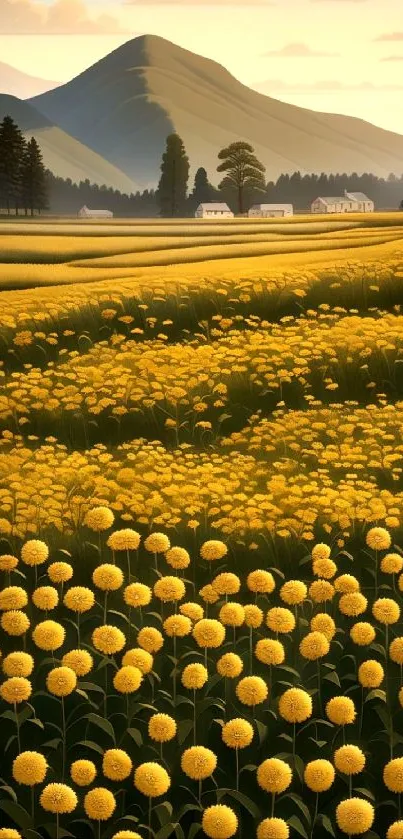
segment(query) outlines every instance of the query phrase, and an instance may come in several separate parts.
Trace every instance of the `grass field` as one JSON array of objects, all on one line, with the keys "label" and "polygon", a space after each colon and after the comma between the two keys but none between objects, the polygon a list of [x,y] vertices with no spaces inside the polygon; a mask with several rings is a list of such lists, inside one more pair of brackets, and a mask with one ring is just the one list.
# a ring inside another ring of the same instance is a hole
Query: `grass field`
[{"label": "grass field", "polygon": [[0,839],[232,839],[323,839],[361,836],[367,839],[403,839],[403,746],[403,214],[376,214],[328,219],[305,217],[256,223],[246,219],[219,225],[192,221],[89,224],[5,220],[0,222],[0,513],[0,667],[0,738],[5,754],[0,775]]}]

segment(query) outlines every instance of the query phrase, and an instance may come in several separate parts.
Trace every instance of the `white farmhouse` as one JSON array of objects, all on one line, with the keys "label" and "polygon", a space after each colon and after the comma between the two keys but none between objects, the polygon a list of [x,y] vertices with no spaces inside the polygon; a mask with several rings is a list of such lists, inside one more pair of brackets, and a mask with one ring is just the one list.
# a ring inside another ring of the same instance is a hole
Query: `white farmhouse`
[{"label": "white farmhouse", "polygon": [[102,210],[90,209],[85,205],[78,211],[78,217],[83,218],[112,218],[113,214],[110,210]]},{"label": "white farmhouse", "polygon": [[293,215],[293,204],[270,204],[266,203],[264,204],[256,204],[251,207],[247,215],[251,218],[265,218],[288,217]]},{"label": "white farmhouse", "polygon": [[234,218],[234,213],[230,209],[226,203],[211,202],[209,203],[201,203],[197,208],[195,214],[195,218]]},{"label": "white farmhouse", "polygon": [[319,197],[311,203],[311,213],[319,213],[374,212],[374,202],[368,198],[364,193],[349,193],[346,190],[343,197]]}]

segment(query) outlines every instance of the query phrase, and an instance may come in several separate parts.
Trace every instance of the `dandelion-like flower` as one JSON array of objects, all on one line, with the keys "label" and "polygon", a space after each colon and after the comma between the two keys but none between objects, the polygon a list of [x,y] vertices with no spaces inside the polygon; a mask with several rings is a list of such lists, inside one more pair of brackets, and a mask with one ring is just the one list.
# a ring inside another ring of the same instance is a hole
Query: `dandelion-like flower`
[{"label": "dandelion-like flower", "polygon": [[298,688],[288,688],[281,696],[279,702],[279,710],[280,716],[288,722],[293,723],[301,723],[307,720],[312,714],[312,697],[305,691]]},{"label": "dandelion-like flower", "polygon": [[77,806],[78,802],[77,796],[73,789],[67,785],[60,783],[50,783],[43,790],[40,797],[40,804],[44,810],[57,814],[63,814],[73,812]]},{"label": "dandelion-like flower", "polygon": [[241,586],[241,582],[238,576],[230,572],[224,572],[217,575],[212,582],[213,589],[220,595],[225,595],[230,596],[238,593]]},{"label": "dandelion-like flower", "polygon": [[1,684],[0,689],[0,694],[3,700],[11,704],[18,704],[29,699],[32,692],[32,687],[30,681],[23,677],[11,677]]},{"label": "dandelion-like flower", "polygon": [[187,602],[179,605],[179,611],[182,616],[188,617],[191,621],[195,622],[201,620],[204,616],[204,609],[197,603],[191,602]]},{"label": "dandelion-like flower", "polygon": [[248,676],[240,680],[236,687],[236,693],[237,697],[242,704],[253,707],[264,702],[267,698],[269,693],[267,684],[261,677],[255,676]]},{"label": "dandelion-like flower", "polygon": [[321,603],[329,601],[333,599],[335,592],[334,585],[327,580],[323,579],[319,579],[312,582],[309,588],[309,595],[313,602],[317,603]]},{"label": "dandelion-like flower", "polygon": [[210,839],[229,839],[236,834],[238,826],[238,820],[234,811],[226,805],[212,805],[203,812],[202,821],[202,828],[206,836]]},{"label": "dandelion-like flower", "polygon": [[142,764],[136,768],[134,775],[134,785],[143,795],[149,798],[159,797],[167,792],[171,784],[170,778],[166,770],[156,762],[148,762]]},{"label": "dandelion-like flower", "polygon": [[340,613],[350,617],[356,617],[362,614],[366,611],[368,604],[367,598],[360,592],[354,592],[352,593],[344,594],[340,597],[339,606]]},{"label": "dandelion-like flower", "polygon": [[335,562],[329,558],[322,558],[314,561],[312,566],[313,574],[318,577],[328,580],[333,578],[337,572],[337,567]]},{"label": "dandelion-like flower", "polygon": [[240,627],[244,622],[245,615],[243,606],[236,602],[226,602],[221,608],[219,614],[219,619],[224,626]]},{"label": "dandelion-like flower", "polygon": [[231,653],[226,653],[217,660],[217,671],[223,678],[237,678],[241,673],[243,669],[243,661],[237,654]]},{"label": "dandelion-like flower", "polygon": [[93,666],[93,659],[90,653],[85,650],[73,650],[68,652],[63,656],[62,661],[63,666],[70,668],[78,677],[82,677],[88,674],[91,670]]},{"label": "dandelion-like flower", "polygon": [[30,626],[30,622],[26,614],[19,610],[11,610],[3,613],[1,616],[0,623],[1,627],[8,635],[16,637],[25,634]]},{"label": "dandelion-like flower", "polygon": [[35,606],[40,609],[46,611],[52,610],[58,605],[59,597],[57,590],[51,586],[42,586],[35,589],[32,594],[32,600]]},{"label": "dandelion-like flower", "polygon": [[328,641],[331,641],[334,636],[336,632],[336,625],[334,621],[331,616],[326,613],[318,613],[311,619],[310,626],[312,632],[318,632],[322,633],[326,637]]},{"label": "dandelion-like flower", "polygon": [[126,605],[133,607],[146,607],[151,601],[152,595],[152,591],[147,585],[140,583],[132,583],[124,589],[123,595]]},{"label": "dandelion-like flower", "polygon": [[289,839],[290,834],[288,824],[282,819],[273,817],[264,819],[257,827],[257,839]]},{"label": "dandelion-like flower", "polygon": [[186,587],[182,580],[177,577],[171,576],[161,577],[154,585],[154,595],[163,602],[175,602],[183,599],[186,593]]},{"label": "dandelion-like flower", "polygon": [[108,547],[115,551],[126,551],[137,550],[140,544],[141,537],[138,532],[130,528],[126,528],[114,532],[108,537],[107,542]]},{"label": "dandelion-like flower", "polygon": [[[388,829],[386,835],[386,839],[403,839],[403,820],[398,820],[391,824]],[[1,839],[1,833],[0,838]]]},{"label": "dandelion-like flower", "polygon": [[141,684],[143,676],[141,672],[136,666],[126,665],[117,670],[113,678],[113,684],[117,693],[130,694],[138,690]]},{"label": "dandelion-like flower", "polygon": [[43,783],[48,767],[47,761],[41,753],[34,751],[26,751],[19,754],[14,760],[12,768],[12,773],[14,778],[18,783],[29,786],[34,786]]},{"label": "dandelion-like flower", "polygon": [[199,593],[202,599],[207,603],[211,605],[215,603],[219,600],[219,596],[212,586],[211,584],[207,584],[207,585],[200,589]]},{"label": "dandelion-like flower", "polygon": [[96,766],[92,761],[84,759],[80,759],[72,762],[70,769],[70,774],[73,781],[77,786],[83,787],[88,786],[93,783],[97,773]]},{"label": "dandelion-like flower", "polygon": [[21,553],[21,558],[24,563],[29,566],[36,566],[44,563],[49,558],[49,550],[47,545],[42,540],[29,540],[22,546]]},{"label": "dandelion-like flower", "polygon": [[104,563],[97,567],[93,572],[92,579],[95,586],[101,590],[106,591],[116,591],[123,585],[123,574],[120,568],[112,564]]},{"label": "dandelion-like flower", "polygon": [[160,743],[168,742],[175,737],[177,729],[176,721],[170,716],[168,714],[158,713],[151,716],[148,725],[148,731],[150,738]]},{"label": "dandelion-like flower", "polygon": [[244,748],[250,745],[252,741],[254,733],[253,727],[248,721],[241,718],[235,718],[225,723],[222,729],[222,738],[224,743],[228,746],[235,749]]},{"label": "dandelion-like flower", "polygon": [[365,764],[365,755],[359,747],[354,745],[344,745],[337,749],[334,755],[334,762],[337,770],[347,775],[357,774],[363,771]]},{"label": "dandelion-like flower", "polygon": [[208,677],[208,673],[206,667],[199,663],[193,663],[186,666],[182,672],[181,679],[183,686],[188,689],[201,689],[207,681]]},{"label": "dandelion-like flower", "polygon": [[114,522],[114,514],[108,507],[102,506],[91,508],[87,513],[84,520],[87,527],[95,532],[101,532],[110,528]]},{"label": "dandelion-like flower", "polygon": [[187,776],[193,780],[201,781],[211,776],[215,771],[217,764],[217,757],[211,750],[202,746],[193,746],[184,751],[181,758],[181,766],[182,770]]},{"label": "dandelion-like flower", "polygon": [[99,787],[93,789],[86,793],[84,800],[84,809],[88,818],[98,821],[106,821],[112,816],[116,808],[116,802],[115,797],[111,791],[103,787]]},{"label": "dandelion-like flower", "polygon": [[266,619],[266,623],[269,629],[270,629],[274,632],[284,634],[292,632],[295,629],[296,623],[294,615],[290,610],[282,607],[273,607],[267,612]]},{"label": "dandelion-like flower", "polygon": [[53,583],[63,583],[67,582],[72,578],[73,574],[73,570],[72,566],[68,563],[60,561],[52,563],[48,566],[47,572],[50,579]]},{"label": "dandelion-like flower", "polygon": [[137,668],[144,675],[152,671],[153,665],[153,656],[141,647],[129,649],[124,655],[122,661],[122,665],[125,666],[129,665]]},{"label": "dandelion-like flower", "polygon": [[385,786],[391,791],[399,794],[403,792],[403,758],[393,758],[385,766],[383,772],[383,778]]},{"label": "dandelion-like flower", "polygon": [[351,627],[350,632],[350,636],[354,643],[360,646],[366,646],[372,643],[376,636],[375,628],[370,623],[366,622],[357,622]]},{"label": "dandelion-like flower", "polygon": [[322,658],[328,654],[330,649],[330,644],[326,636],[322,632],[314,631],[307,634],[301,641],[299,648],[302,657],[312,661]]},{"label": "dandelion-like flower", "polygon": [[26,591],[19,586],[9,586],[0,591],[0,610],[6,611],[23,609],[28,603],[28,599]]},{"label": "dandelion-like flower", "polygon": [[155,554],[165,553],[169,550],[170,546],[170,540],[164,533],[156,532],[151,534],[145,539],[144,544],[145,549],[149,552]]},{"label": "dandelion-like flower", "polygon": [[204,618],[196,623],[193,629],[193,636],[199,646],[203,648],[216,648],[222,645],[225,639],[225,627],[217,620]]},{"label": "dandelion-like flower", "polygon": [[323,792],[329,790],[333,783],[335,778],[335,771],[333,765],[328,760],[322,759],[319,759],[308,762],[304,771],[304,780],[306,785],[313,791],[317,793]]},{"label": "dandelion-like flower", "polygon": [[200,550],[200,556],[205,560],[209,562],[218,560],[222,559],[227,555],[228,551],[227,547],[222,541],[216,540],[210,540],[203,543]]},{"label": "dandelion-like flower", "polygon": [[15,677],[13,676],[28,678],[32,673],[34,666],[34,660],[32,656],[25,652],[14,652],[9,654],[4,658],[3,665],[3,672],[9,677]]},{"label": "dandelion-like flower", "polygon": [[282,585],[279,592],[281,600],[288,605],[299,605],[307,598],[307,586],[301,580],[290,580]]},{"label": "dandelion-like flower", "polygon": [[356,712],[354,702],[350,697],[342,696],[337,696],[330,699],[326,705],[325,711],[328,718],[334,725],[342,726],[353,723],[356,716]]},{"label": "dandelion-like flower", "polygon": [[389,598],[379,598],[374,603],[372,609],[373,616],[381,623],[385,625],[390,625],[395,623],[399,620],[400,614],[400,608],[397,602]]},{"label": "dandelion-like flower", "polygon": [[384,678],[384,671],[380,663],[375,660],[367,660],[360,665],[358,669],[358,679],[361,685],[366,688],[378,688],[381,684]]},{"label": "dandelion-like flower", "polygon": [[92,634],[92,642],[94,647],[99,651],[106,655],[113,655],[122,650],[126,642],[126,639],[122,631],[117,627],[109,625],[102,625],[104,626],[97,627]]},{"label": "dandelion-like flower", "polygon": [[246,627],[247,626],[255,629],[260,627],[263,623],[264,615],[263,611],[256,605],[252,604],[248,604],[244,606],[244,614]]},{"label": "dandelion-like flower", "polygon": [[164,641],[162,634],[155,627],[143,627],[137,635],[137,641],[140,647],[152,654],[154,654],[162,648]]},{"label": "dandelion-like flower", "polygon": [[389,655],[391,660],[396,664],[403,665],[403,637],[395,637],[389,646]]},{"label": "dandelion-like flower", "polygon": [[11,572],[17,567],[18,563],[18,558],[12,555],[0,555],[0,571]]},{"label": "dandelion-like flower", "polygon": [[165,556],[167,563],[172,567],[177,570],[182,570],[187,568],[190,564],[190,558],[189,554],[187,550],[181,547],[174,547],[176,546],[170,548],[167,552]]},{"label": "dandelion-like flower", "polygon": [[277,794],[284,792],[290,786],[292,779],[292,771],[288,763],[278,758],[270,758],[265,760],[258,766],[257,773],[257,781],[260,787],[267,792]]},{"label": "dandelion-like flower", "polygon": [[49,692],[58,697],[65,697],[71,694],[76,689],[77,683],[77,677],[75,672],[70,668],[62,665],[61,667],[57,667],[50,671],[46,680],[46,685]]},{"label": "dandelion-like flower", "polygon": [[102,769],[104,776],[113,781],[122,781],[129,777],[132,770],[132,761],[128,754],[124,750],[118,749],[110,749],[104,752],[103,758]]},{"label": "dandelion-like flower", "polygon": [[380,568],[383,573],[391,574],[395,574],[400,573],[403,569],[403,558],[400,554],[394,553],[389,553],[384,556],[381,561]]},{"label": "dandelion-like flower", "polygon": [[355,576],[348,574],[344,574],[337,577],[334,581],[334,586],[337,592],[341,594],[351,594],[359,591],[360,587],[359,582]]},{"label": "dandelion-like flower", "polygon": [[79,586],[73,586],[66,593],[63,601],[65,606],[71,610],[81,614],[87,612],[94,606],[95,600],[94,592],[90,588]]},{"label": "dandelion-like flower", "polygon": [[246,580],[248,589],[255,594],[269,594],[273,592],[275,588],[275,581],[273,575],[267,571],[259,569],[249,573]]},{"label": "dandelion-like flower", "polygon": [[327,544],[323,543],[318,543],[312,548],[311,555],[313,561],[326,560],[330,558],[331,552],[331,548]]},{"label": "dandelion-like flower", "polygon": [[350,836],[360,835],[368,831],[372,827],[374,819],[374,806],[365,800],[357,797],[352,797],[339,803],[336,809],[336,819],[339,829]]},{"label": "dandelion-like flower", "polygon": [[390,547],[392,542],[391,537],[389,533],[385,528],[379,527],[375,527],[370,529],[366,535],[366,543],[368,547],[375,551],[386,550]]},{"label": "dandelion-like flower", "polygon": [[18,831],[12,828],[0,828],[0,839],[22,839],[21,833]]},{"label": "dandelion-like flower", "polygon": [[255,647],[255,657],[261,662],[268,665],[279,665],[283,663],[285,659],[285,652],[283,644],[279,640],[265,638],[258,641]]}]

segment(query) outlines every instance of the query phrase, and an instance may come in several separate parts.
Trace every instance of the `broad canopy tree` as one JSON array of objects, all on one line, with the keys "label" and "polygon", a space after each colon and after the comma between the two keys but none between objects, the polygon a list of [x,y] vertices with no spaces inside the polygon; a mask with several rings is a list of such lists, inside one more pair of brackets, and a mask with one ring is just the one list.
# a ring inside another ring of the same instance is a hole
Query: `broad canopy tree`
[{"label": "broad canopy tree", "polygon": [[238,213],[243,214],[245,207],[246,193],[260,192],[264,193],[266,189],[264,174],[266,168],[257,158],[251,145],[244,141],[236,141],[220,151],[218,157],[222,162],[217,168],[217,172],[226,172],[225,176],[219,185],[219,189],[228,191],[236,194]]}]

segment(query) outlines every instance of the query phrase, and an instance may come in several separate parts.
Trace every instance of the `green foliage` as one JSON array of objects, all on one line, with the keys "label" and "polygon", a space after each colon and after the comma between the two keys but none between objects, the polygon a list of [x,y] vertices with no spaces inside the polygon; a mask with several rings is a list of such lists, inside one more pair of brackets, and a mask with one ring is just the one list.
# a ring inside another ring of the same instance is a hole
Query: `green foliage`
[{"label": "green foliage", "polygon": [[167,137],[166,146],[166,150],[163,154],[161,168],[161,175],[158,187],[157,198],[160,209],[160,214],[165,217],[179,217],[184,214],[189,174],[189,162],[182,139],[176,134],[172,134]]},{"label": "green foliage", "polygon": [[257,158],[251,145],[243,141],[236,141],[220,151],[218,156],[223,162],[217,167],[217,171],[226,173],[218,188],[235,194],[239,213],[243,213],[245,209],[245,201],[248,193],[256,192],[265,193],[265,181],[264,177],[265,167]]}]

